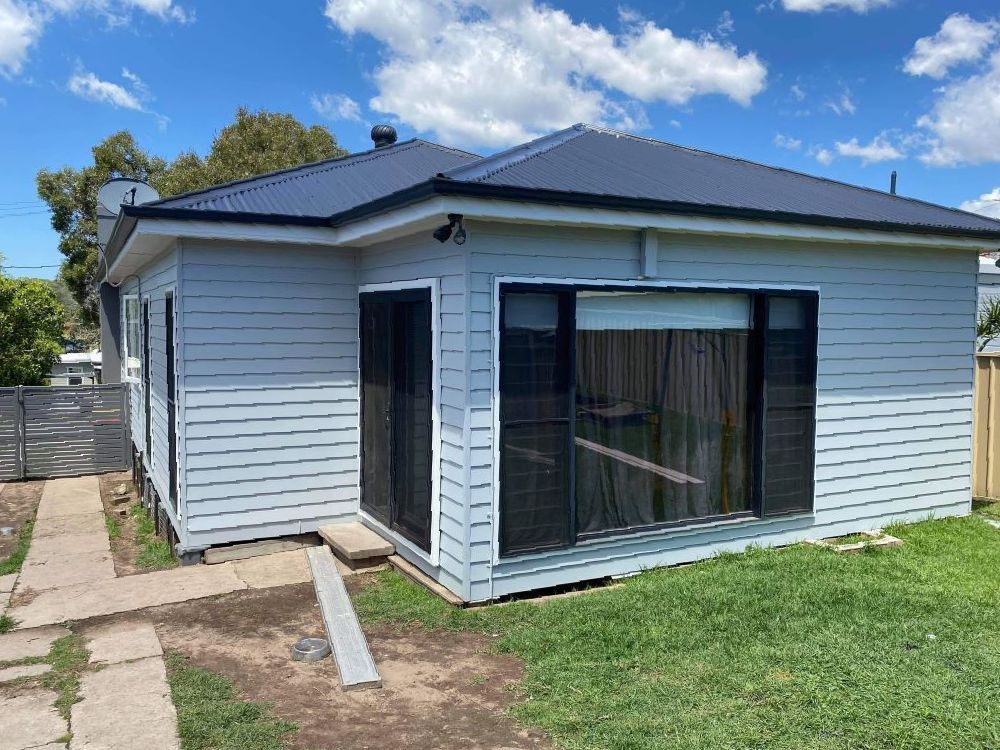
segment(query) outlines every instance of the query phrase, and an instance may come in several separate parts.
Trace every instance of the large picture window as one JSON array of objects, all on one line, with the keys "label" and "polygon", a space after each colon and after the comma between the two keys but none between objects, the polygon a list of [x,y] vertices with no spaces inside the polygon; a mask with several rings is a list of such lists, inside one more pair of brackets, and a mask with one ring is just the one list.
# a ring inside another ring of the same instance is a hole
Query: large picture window
[{"label": "large picture window", "polygon": [[125,350],[123,360],[124,375],[126,380],[138,381],[141,375],[142,340],[141,335],[142,328],[139,298],[134,295],[124,296],[124,330]]},{"label": "large picture window", "polygon": [[786,513],[811,509],[812,492],[816,341],[816,295],[772,292],[548,287],[506,284],[501,290],[500,384],[501,388],[501,552],[507,554],[564,546],[596,536],[716,518]]}]

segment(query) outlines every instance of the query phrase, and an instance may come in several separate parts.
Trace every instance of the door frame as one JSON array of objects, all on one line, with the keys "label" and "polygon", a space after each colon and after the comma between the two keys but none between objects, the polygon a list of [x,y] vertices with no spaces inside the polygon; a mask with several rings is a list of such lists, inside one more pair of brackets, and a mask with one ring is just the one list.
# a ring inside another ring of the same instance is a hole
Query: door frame
[{"label": "door frame", "polygon": [[[440,310],[440,282],[437,277],[411,280],[359,285],[359,296],[364,293],[429,289],[431,302],[431,364],[432,388],[431,431],[431,493],[430,554],[398,533],[391,530],[378,520],[359,507],[359,515],[368,524],[374,526],[392,541],[435,566],[439,564],[440,556],[441,474],[440,467],[441,429],[440,406],[441,385]],[[362,383],[361,360],[361,322],[359,313],[356,329],[358,352],[358,460],[359,468],[357,485],[359,502],[361,497],[361,476],[360,465],[363,446],[363,438],[361,422],[361,399]]]}]

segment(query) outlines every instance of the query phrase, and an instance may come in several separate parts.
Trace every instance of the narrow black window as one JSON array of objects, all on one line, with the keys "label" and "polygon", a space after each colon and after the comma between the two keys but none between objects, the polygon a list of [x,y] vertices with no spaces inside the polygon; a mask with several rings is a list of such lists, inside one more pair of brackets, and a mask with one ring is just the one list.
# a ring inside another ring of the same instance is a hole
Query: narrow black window
[{"label": "narrow black window", "polygon": [[152,465],[152,428],[151,405],[151,368],[150,329],[151,325],[149,299],[144,299],[141,306],[142,314],[142,332],[143,348],[142,373],[144,408],[145,441],[144,447],[147,464]]},{"label": "narrow black window", "polygon": [[501,480],[503,491],[500,544],[504,554],[565,545],[568,541],[571,401],[570,374],[571,344],[569,334],[572,297],[569,292],[523,292],[507,291],[501,298]]},{"label": "narrow black window", "polygon": [[764,420],[763,514],[771,515],[810,510],[812,506],[814,473],[818,298],[814,295],[783,296],[769,293],[767,300],[764,364]]},{"label": "narrow black window", "polygon": [[166,395],[168,442],[168,457],[169,499],[171,507],[176,511],[178,510],[178,472],[176,427],[177,417],[176,374],[175,368],[176,360],[175,340],[174,301],[174,295],[168,292],[165,297],[164,320],[165,342],[166,378]]}]

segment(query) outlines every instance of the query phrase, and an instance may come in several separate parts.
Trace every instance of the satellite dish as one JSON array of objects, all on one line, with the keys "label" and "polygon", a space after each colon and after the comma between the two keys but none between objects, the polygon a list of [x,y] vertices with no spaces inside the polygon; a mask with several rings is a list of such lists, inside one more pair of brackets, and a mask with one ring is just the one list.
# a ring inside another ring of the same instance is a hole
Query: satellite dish
[{"label": "satellite dish", "polygon": [[142,205],[159,199],[159,193],[144,181],[122,177],[117,177],[109,180],[102,185],[97,194],[98,208],[109,214],[116,216],[120,213],[121,205]]}]

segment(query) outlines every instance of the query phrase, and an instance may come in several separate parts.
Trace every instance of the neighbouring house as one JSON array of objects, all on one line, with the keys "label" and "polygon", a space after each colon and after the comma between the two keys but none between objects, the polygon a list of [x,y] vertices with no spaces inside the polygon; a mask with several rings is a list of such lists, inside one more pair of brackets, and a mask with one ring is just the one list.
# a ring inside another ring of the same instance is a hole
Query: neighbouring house
[{"label": "neighbouring house", "polygon": [[190,557],[209,546],[311,531],[324,524],[359,521],[394,543],[398,554],[467,602],[706,558],[720,552],[844,534],[902,521],[969,513],[973,352],[979,252],[1000,247],[1000,222],[928,203],[591,126],[579,125],[486,158],[416,139],[397,143],[391,127],[375,127],[373,150],[141,205],[123,207],[106,250],[109,320],[121,315],[123,375],[130,385],[133,442],[178,539],[178,551]]},{"label": "neighbouring house", "polygon": [[[1000,268],[995,257],[984,256],[979,259],[978,294],[978,302],[980,309],[985,304],[1000,295]],[[1000,339],[995,339],[986,344],[983,351],[987,353],[992,353],[1000,351]]]},{"label": "neighbouring house", "polygon": [[101,383],[101,353],[97,351],[80,353],[68,353],[60,355],[58,362],[54,363],[48,378],[49,385],[56,386],[68,386],[93,385]]}]

